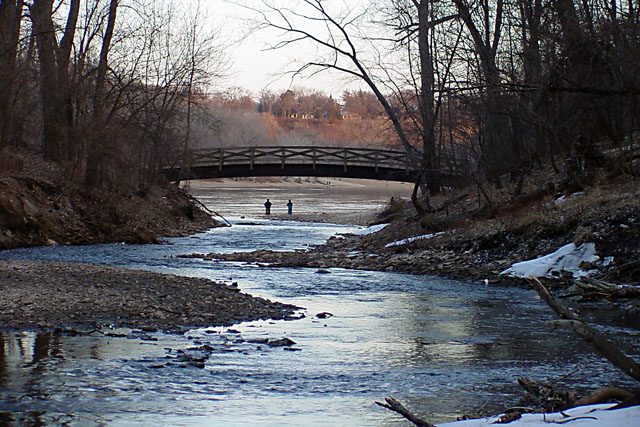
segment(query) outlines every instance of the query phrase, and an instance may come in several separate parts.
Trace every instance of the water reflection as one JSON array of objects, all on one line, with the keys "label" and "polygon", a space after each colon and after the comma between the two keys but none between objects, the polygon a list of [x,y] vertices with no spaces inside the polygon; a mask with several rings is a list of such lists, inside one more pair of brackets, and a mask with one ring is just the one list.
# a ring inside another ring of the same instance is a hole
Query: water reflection
[{"label": "water reflection", "polygon": [[[563,351],[568,340],[549,331],[537,321],[547,309],[529,293],[518,289],[475,288],[460,282],[387,273],[336,271],[329,275],[318,275],[307,269],[276,269],[261,272],[261,278],[274,285],[263,292],[285,296],[289,301],[308,307],[307,318],[293,322],[255,322],[236,326],[237,332],[222,328],[195,330],[182,337],[156,333],[149,337],[139,332],[104,331],[85,336],[30,332],[0,334],[3,384],[0,391],[0,413],[22,422],[58,423],[71,421],[78,425],[110,423],[172,424],[279,425],[327,425],[339,420],[342,425],[395,425],[397,418],[375,408],[371,402],[388,395],[401,399],[432,420],[446,420],[462,413],[470,413],[486,402],[485,410],[500,410],[505,403],[505,395],[517,394],[516,378],[522,374],[540,378],[565,375],[577,366],[590,366],[589,372],[576,372],[570,380],[592,386],[622,379],[583,345],[572,345],[572,352]],[[291,337],[302,351],[291,352],[262,345],[264,338]],[[205,369],[178,363],[180,352],[198,355],[205,351]],[[335,314],[329,319],[317,319],[312,315],[325,310]],[[311,283],[316,294],[294,291]],[[257,285],[249,279],[243,285],[249,288]]]}]

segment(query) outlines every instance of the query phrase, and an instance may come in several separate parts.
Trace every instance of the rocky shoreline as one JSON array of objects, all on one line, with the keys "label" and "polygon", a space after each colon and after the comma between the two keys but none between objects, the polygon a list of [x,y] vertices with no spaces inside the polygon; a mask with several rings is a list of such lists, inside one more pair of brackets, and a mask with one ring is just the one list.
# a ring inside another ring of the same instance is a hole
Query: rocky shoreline
[{"label": "rocky shoreline", "polygon": [[202,278],[193,278],[120,268],[84,264],[20,261],[0,261],[0,330],[44,330],[73,328],[74,330],[87,332],[100,327],[126,327],[169,332],[183,332],[189,328],[232,325],[236,323],[261,319],[293,319],[298,307],[275,302],[241,293],[236,286],[218,283]]},{"label": "rocky shoreline", "polygon": [[[252,263],[262,267],[303,267],[316,268],[324,272],[332,268],[340,268],[398,272],[414,274],[440,276],[474,282],[479,285],[528,286],[526,280],[499,274],[515,263],[546,255],[569,243],[594,242],[601,259],[610,258],[614,261],[608,266],[590,266],[600,268],[598,275],[607,275],[610,282],[638,285],[640,265],[627,270],[627,275],[619,274],[618,269],[638,263],[640,256],[640,202],[637,196],[640,184],[632,181],[621,185],[605,186],[562,198],[549,194],[541,201],[525,209],[482,212],[474,216],[457,213],[450,215],[433,215],[427,224],[416,222],[411,206],[394,203],[373,222],[389,223],[382,230],[370,234],[337,236],[332,238],[325,244],[304,250],[285,252],[262,250],[239,253],[225,253],[191,254],[184,257]],[[634,316],[640,315],[640,298],[605,298],[601,296],[600,301],[613,305]],[[573,278],[565,274],[545,279],[552,288],[565,291],[575,284]],[[599,300],[597,295],[581,295],[579,300]],[[454,194],[448,198],[455,199],[460,195]],[[447,200],[437,201],[443,205]]]}]

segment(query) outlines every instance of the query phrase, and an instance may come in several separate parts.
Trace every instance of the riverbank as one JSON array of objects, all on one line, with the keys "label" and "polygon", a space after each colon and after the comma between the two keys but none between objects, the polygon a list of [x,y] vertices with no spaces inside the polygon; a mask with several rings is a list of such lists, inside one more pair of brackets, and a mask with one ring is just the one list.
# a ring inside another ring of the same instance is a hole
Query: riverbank
[{"label": "riverbank", "polygon": [[[248,375],[243,367],[260,365],[271,371],[273,366],[281,363],[284,367],[286,381],[276,390],[276,395],[281,395],[283,390],[295,390],[307,396],[306,386],[319,396],[325,396],[328,400],[319,404],[322,413],[338,406],[341,411],[336,419],[343,419],[352,409],[345,410],[342,402],[336,406],[336,396],[344,396],[344,390],[360,390],[358,384],[365,384],[364,391],[376,390],[374,397],[371,393],[366,395],[366,403],[359,402],[357,407],[370,406],[372,401],[386,395],[387,390],[412,390],[409,398],[402,395],[395,396],[407,402],[420,400],[419,408],[437,406],[429,396],[433,397],[436,387],[429,381],[441,379],[437,400],[447,401],[451,395],[462,396],[456,402],[454,411],[448,413],[448,417],[470,411],[461,409],[459,402],[475,402],[480,395],[484,398],[489,384],[496,388],[489,393],[504,394],[505,384],[495,385],[496,378],[504,379],[523,370],[523,360],[539,360],[540,366],[547,366],[547,354],[557,354],[545,347],[543,359],[529,359],[522,356],[522,350],[542,347],[551,341],[548,331],[542,332],[539,325],[535,326],[544,315],[544,310],[534,310],[538,315],[531,317],[528,322],[522,322],[523,317],[536,302],[527,293],[517,289],[475,287],[466,280],[462,283],[443,280],[439,290],[432,288],[422,294],[407,293],[405,297],[399,298],[398,289],[407,290],[402,286],[395,287],[398,280],[432,281],[437,284],[438,279],[391,275],[387,283],[378,277],[371,278],[373,297],[361,293],[368,273],[348,272],[333,272],[335,274],[314,274],[314,270],[295,270],[288,280],[280,280],[276,277],[279,272],[230,264],[220,263],[218,267],[224,273],[220,277],[228,278],[230,269],[246,270],[250,271],[254,281],[263,284],[263,288],[290,286],[295,289],[294,295],[300,298],[316,295],[316,305],[304,299],[289,301],[309,308],[311,313],[322,313],[326,320],[314,315],[297,322],[273,322],[272,326],[289,329],[285,335],[294,338],[300,345],[291,358],[283,359],[283,355],[290,356],[289,352],[265,352],[248,347],[254,338],[250,334],[260,328],[253,329],[253,325],[237,325],[230,334],[234,354],[238,355],[238,364],[230,363],[227,351],[232,350],[221,346],[223,354],[220,359],[216,358],[216,352],[211,352],[208,341],[200,341],[201,337],[214,336],[201,331],[192,333],[198,340],[194,351],[204,350],[208,359],[199,363],[206,371],[198,371],[196,381],[206,377],[214,379],[206,385],[207,392],[212,389],[218,389],[222,372],[235,372],[230,382],[230,390],[242,389],[247,380],[256,382],[257,396],[263,396],[265,375]],[[91,331],[100,325],[119,325],[153,331],[163,321],[162,316],[167,316],[167,310],[184,316],[177,316],[165,327],[169,330],[182,331],[189,323],[183,319],[194,317],[198,323],[196,312],[202,314],[208,307],[201,307],[193,311],[183,306],[200,297],[200,292],[193,294],[181,288],[191,288],[191,284],[169,275],[169,280],[179,282],[180,286],[163,297],[165,291],[161,287],[150,292],[145,287],[154,285],[158,279],[135,279],[137,273],[126,270],[121,273],[125,276],[112,276],[109,272],[105,278],[94,273],[91,266],[86,270],[83,265],[69,265],[70,270],[66,270],[46,285],[47,293],[36,287],[21,287],[21,299],[17,299],[14,306],[8,309],[2,308],[2,312],[13,310],[22,318],[30,318],[30,311],[16,308],[32,307],[34,303],[27,295],[42,295],[42,301],[50,300],[52,306],[73,306],[67,315],[55,319],[62,331],[56,332],[55,336],[68,336],[82,330]],[[366,252],[378,238],[380,251],[390,249],[385,247],[383,238],[392,243],[399,237],[392,234],[385,236],[397,221],[405,217],[410,221],[414,214],[410,207],[404,206],[397,211],[393,205],[383,216],[392,217],[389,225],[376,233],[348,236],[332,239],[329,246],[341,247],[345,262],[369,253],[373,261],[371,269],[375,269],[376,251]],[[123,284],[132,289],[114,298],[104,300],[110,313],[93,321],[90,315],[93,310],[93,301],[100,301],[105,289],[118,288]],[[30,283],[38,283],[43,275],[48,274],[47,268],[57,270],[58,264],[48,264],[34,276],[28,275],[33,267],[18,269],[19,277],[11,276],[9,282],[13,287],[23,279]],[[55,299],[58,292],[58,283],[68,280],[76,268],[80,277],[71,279],[77,282],[78,294],[62,301]],[[475,378],[476,367],[486,362],[469,361],[470,354],[481,360],[496,360],[501,369],[486,378],[481,379]],[[221,229],[209,234],[213,238],[199,247],[220,248],[214,235],[232,233],[244,227],[247,233],[237,241],[251,240],[253,224],[232,229]],[[314,338],[306,334],[305,326],[316,331],[328,331],[321,336],[326,340],[317,347],[327,351],[323,353],[317,353],[311,343]],[[487,318],[497,319],[496,335],[482,328],[469,330],[470,325],[484,325]],[[173,306],[167,305],[161,310],[154,310],[157,304],[168,302],[181,293],[189,293],[189,298]],[[236,313],[244,309],[231,304],[218,305],[216,312]],[[162,361],[147,362],[154,369],[175,369],[163,359],[168,355],[162,355]],[[324,363],[337,366],[335,374],[315,371],[315,367]],[[381,365],[370,365],[366,350],[383,356]],[[108,335],[114,332],[104,328],[88,337],[103,339],[106,330],[106,342],[113,341]],[[358,333],[343,340],[341,351],[337,351],[342,331],[352,329]],[[397,322],[381,324],[379,319],[384,318],[387,309],[396,316]],[[374,300],[379,304],[363,310],[351,303]],[[244,408],[247,399],[254,399],[255,395],[240,394],[240,408]],[[517,319],[524,327],[521,333],[509,323],[509,319]],[[487,294],[478,301],[468,302],[469,293]],[[136,338],[139,333],[143,340],[156,338],[156,334],[145,334],[139,331],[133,331]],[[33,329],[55,328],[54,323],[44,321]],[[425,238],[390,247],[396,248],[411,247]],[[116,368],[129,374],[129,366],[135,363],[126,362]],[[230,406],[229,392],[219,406],[226,408]],[[242,334],[245,347],[236,344],[239,330]],[[369,243],[358,250],[352,245],[357,241]],[[446,293],[445,298],[437,302],[433,300],[439,292]],[[400,252],[389,251],[393,255],[406,255],[409,250],[405,248]],[[92,363],[93,370],[103,375],[102,367]],[[351,359],[354,348],[363,349],[362,353]],[[343,378],[355,373],[355,379],[347,384]],[[571,362],[562,374],[569,372],[578,362]],[[469,311],[458,311],[458,305],[469,305]],[[145,388],[156,388],[153,382],[142,382]],[[354,324],[354,313],[359,313],[360,325]],[[416,368],[399,371],[400,367],[415,367],[419,362],[424,364]],[[508,330],[515,339],[503,336],[502,330]],[[154,375],[154,379],[167,377],[173,379],[175,375],[161,375]],[[217,407],[212,419],[220,419],[220,411]],[[327,383],[327,392],[317,384],[323,381]],[[77,327],[68,319],[82,319]],[[234,278],[244,283],[246,279],[233,273]],[[134,306],[126,306],[122,301],[133,301]],[[210,406],[210,401],[199,397],[193,400],[204,401]],[[327,300],[332,299],[335,305],[325,306]],[[48,310],[46,306],[37,306],[37,311]],[[205,322],[217,322],[216,317],[210,317]],[[300,377],[296,372],[304,372],[310,376]],[[422,316],[429,314],[430,321],[425,322]],[[558,347],[562,351],[567,343],[562,342]],[[393,367],[392,375],[387,374],[389,365]],[[512,403],[511,395],[502,400]],[[304,399],[302,406],[307,407],[309,399]],[[422,234],[422,225],[414,224]],[[451,388],[451,382],[463,380]],[[189,395],[180,391],[180,395],[189,399]],[[419,325],[415,330],[406,325]],[[585,366],[593,365],[581,359]],[[274,354],[272,359],[266,359],[270,353]],[[551,370],[543,369],[546,374],[550,375]],[[266,292],[267,295],[286,295]],[[17,375],[23,375],[24,370],[20,369]],[[369,335],[362,335],[361,331],[368,331]],[[86,393],[82,391],[82,398],[86,400]],[[201,375],[209,370],[212,375]],[[196,242],[200,239],[183,239]],[[398,311],[399,306],[405,306],[402,311]],[[445,237],[444,233],[433,237]],[[396,331],[404,331],[399,337]],[[421,234],[406,234],[414,237]],[[398,383],[390,382],[395,377]],[[457,387],[469,392],[460,392]],[[119,310],[120,305],[124,306],[124,310]],[[144,372],[150,371],[145,365]],[[324,272],[332,272],[330,267]],[[290,294],[282,298],[292,298]],[[86,324],[83,319],[91,319]],[[358,393],[348,393],[352,395],[362,395]],[[190,406],[188,413],[194,412]],[[160,342],[164,339],[158,334]],[[441,203],[439,198],[433,201]],[[334,262],[343,262],[337,258]],[[430,414],[430,410],[421,409]],[[285,416],[290,417],[290,410]],[[163,346],[158,342],[156,347]],[[467,293],[465,298],[459,297]],[[413,390],[421,390],[414,394]],[[342,309],[336,308],[343,304]],[[495,407],[490,411],[497,411]],[[298,356],[304,354],[304,358]]]},{"label": "riverbank", "polygon": [[[494,190],[490,195],[492,204],[472,192],[472,187],[440,195],[431,200],[432,210],[426,217],[418,218],[410,202],[395,200],[371,222],[389,224],[375,232],[331,238],[326,244],[303,251],[288,252],[260,251],[229,254],[194,254],[190,256],[212,259],[252,262],[262,266],[309,267],[326,270],[334,267],[443,276],[483,284],[497,284],[509,286],[526,286],[526,281],[501,273],[516,263],[547,255],[568,244],[594,243],[600,260],[609,260],[604,264],[585,266],[596,277],[614,285],[637,285],[640,281],[640,208],[640,182],[635,179],[617,179],[589,188],[582,192],[571,192],[559,185],[553,174],[542,171],[525,185],[521,196],[513,197],[513,189],[508,186],[500,191]],[[606,300],[634,317],[640,312],[640,301],[636,298],[619,297]],[[552,286],[566,291],[576,282],[563,272],[548,280]],[[576,292],[574,297],[584,300],[603,300],[602,293]],[[325,218],[340,221],[329,214]]]},{"label": "riverbank", "polygon": [[0,171],[0,250],[9,248],[52,245],[91,244],[107,242],[147,243],[156,242],[162,236],[182,236],[223,225],[211,217],[187,192],[169,183],[152,185],[143,190],[124,189],[109,191],[96,189],[89,191],[64,178],[62,169],[54,163],[43,161],[38,155],[28,152],[11,153],[14,158],[12,164],[21,165],[16,170],[7,169]]},{"label": "riverbank", "polygon": [[231,325],[236,323],[261,319],[286,319],[292,316],[297,307],[247,295],[238,291],[237,287],[200,278],[193,278],[142,271],[83,264],[19,261],[0,261],[0,323],[2,329],[27,330],[71,329],[83,332],[106,326],[138,328],[146,330],[162,330],[168,332],[182,332],[190,328]]}]

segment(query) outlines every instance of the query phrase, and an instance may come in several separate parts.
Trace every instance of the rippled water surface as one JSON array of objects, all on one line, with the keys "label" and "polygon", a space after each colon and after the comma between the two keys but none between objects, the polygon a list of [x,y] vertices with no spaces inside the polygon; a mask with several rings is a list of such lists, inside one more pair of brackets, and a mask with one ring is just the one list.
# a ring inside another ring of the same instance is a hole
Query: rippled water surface
[{"label": "rippled water surface", "polygon": [[[374,401],[391,395],[432,421],[450,420],[461,414],[498,410],[511,403],[519,393],[516,381],[520,375],[541,379],[566,376],[564,381],[586,388],[627,381],[568,333],[550,331],[542,324],[552,316],[531,291],[493,287],[436,278],[389,273],[332,269],[330,274],[318,274],[315,269],[279,269],[174,257],[181,253],[267,249],[293,250],[319,243],[334,234],[352,231],[355,227],[235,218],[233,227],[216,229],[190,237],[171,239],[164,245],[98,245],[82,247],[37,248],[0,252],[0,258],[61,260],[127,266],[237,282],[243,291],[305,307],[306,318],[294,321],[260,321],[223,328],[198,329],[176,336],[156,332],[105,330],[84,337],[32,332],[7,332],[0,334],[0,425],[31,423],[82,425],[378,425],[408,425],[396,415],[374,405]],[[628,352],[639,331],[614,325],[602,328],[621,341]],[[295,351],[268,347],[260,340],[286,337],[296,342]],[[204,357],[204,368],[179,362],[181,354]],[[334,316],[320,320],[314,314],[328,311]]]}]

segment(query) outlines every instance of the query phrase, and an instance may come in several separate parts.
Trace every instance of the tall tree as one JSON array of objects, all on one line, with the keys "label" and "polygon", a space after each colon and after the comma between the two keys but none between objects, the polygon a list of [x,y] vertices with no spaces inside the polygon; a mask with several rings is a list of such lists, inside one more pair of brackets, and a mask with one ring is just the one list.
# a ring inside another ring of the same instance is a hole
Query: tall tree
[{"label": "tall tree", "polygon": [[89,136],[89,145],[87,155],[85,180],[85,184],[89,187],[98,187],[104,173],[102,169],[103,161],[103,157],[108,154],[110,147],[105,147],[106,141],[104,133],[106,129],[105,116],[105,90],[108,61],[108,57],[116,21],[116,16],[119,0],[110,0],[106,27],[104,31],[97,69],[93,99],[93,111],[92,130]]},{"label": "tall tree", "polygon": [[[438,164],[434,133],[435,123],[435,79],[433,41],[431,33],[434,27],[452,19],[456,14],[437,17],[431,0],[394,0],[388,11],[402,15],[397,17],[396,38],[383,40],[411,50],[417,45],[418,66],[415,72],[413,100],[417,101],[418,117],[412,109],[400,112],[386,93],[387,88],[399,89],[396,94],[402,93],[402,82],[383,80],[393,74],[390,70],[372,64],[365,59],[367,55],[362,44],[363,40],[377,56],[375,45],[381,41],[372,37],[362,36],[359,26],[367,16],[367,11],[348,11],[343,15],[330,11],[323,0],[301,0],[293,7],[263,1],[265,8],[259,12],[263,26],[282,30],[287,37],[274,47],[278,49],[294,43],[311,43],[327,54],[303,64],[295,73],[301,73],[309,69],[320,70],[331,69],[359,79],[371,90],[381,104],[406,152],[412,167],[425,171],[422,177],[428,177],[427,184],[432,191],[438,191],[441,185],[436,168]],[[405,121],[402,114],[410,114],[414,120]],[[323,30],[313,31],[319,21]],[[417,128],[407,128],[417,123]],[[381,79],[375,72],[380,71]],[[412,50],[411,61],[415,55]],[[412,135],[419,135],[417,139]]]},{"label": "tall tree", "polygon": [[460,18],[464,24],[472,40],[476,56],[480,66],[480,99],[481,163],[489,177],[493,179],[499,188],[501,184],[500,177],[513,162],[513,158],[508,155],[511,148],[508,144],[508,139],[510,123],[506,119],[507,115],[504,109],[505,100],[503,96],[500,72],[497,61],[498,48],[500,46],[503,28],[504,0],[496,0],[494,4],[491,0],[482,0],[476,3],[476,7],[473,11],[467,0],[453,0],[458,10]]},{"label": "tall tree", "polygon": [[14,115],[15,110],[12,107],[16,98],[18,77],[17,58],[20,30],[24,0],[0,0],[0,85],[3,89],[0,92],[0,148],[9,145],[13,132],[13,123],[16,121]]},{"label": "tall tree", "polygon": [[68,156],[75,154],[75,148],[73,130],[73,109],[70,90],[69,67],[79,10],[80,0],[70,0],[69,11],[62,38],[58,43],[56,27],[53,22],[53,0],[34,0],[29,7],[33,24],[33,30],[37,41],[40,72],[40,82],[44,135],[44,154],[46,159],[59,162],[63,162],[71,160]]}]

